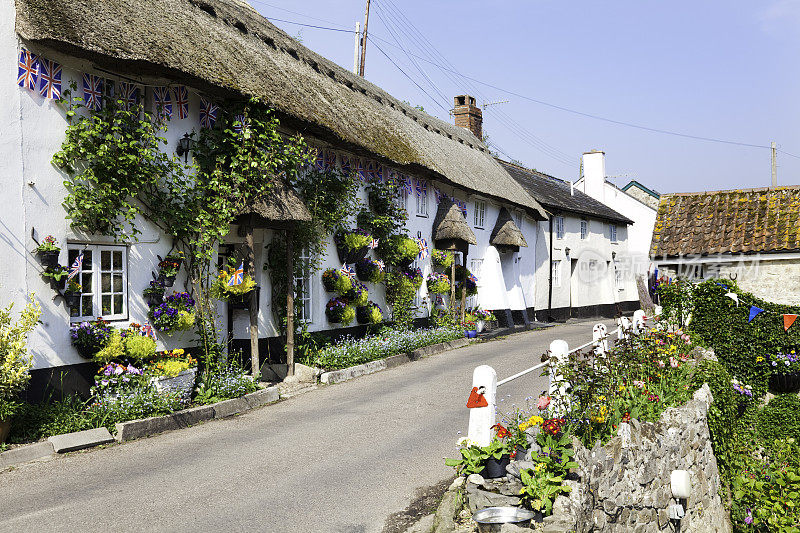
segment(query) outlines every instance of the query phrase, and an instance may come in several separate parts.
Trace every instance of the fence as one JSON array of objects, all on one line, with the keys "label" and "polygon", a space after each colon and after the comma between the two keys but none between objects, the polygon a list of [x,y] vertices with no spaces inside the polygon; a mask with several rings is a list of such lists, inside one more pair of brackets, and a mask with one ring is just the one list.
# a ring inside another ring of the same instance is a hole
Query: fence
[{"label": "fence", "polygon": [[558,372],[560,367],[567,359],[570,354],[592,347],[595,354],[602,354],[609,350],[609,339],[615,335],[620,339],[626,338],[631,334],[638,334],[646,329],[646,317],[641,309],[634,313],[632,320],[621,316],[617,321],[618,327],[609,333],[603,323],[594,325],[592,329],[592,340],[575,348],[569,348],[568,343],[560,339],[552,341],[548,352],[540,363],[499,381],[495,370],[489,365],[478,366],[473,372],[472,389],[468,403],[469,411],[468,440],[480,446],[488,446],[491,441],[491,428],[495,425],[497,388],[523,376],[550,365],[549,388],[551,395],[555,395],[556,389],[563,395],[566,384],[563,378]]}]

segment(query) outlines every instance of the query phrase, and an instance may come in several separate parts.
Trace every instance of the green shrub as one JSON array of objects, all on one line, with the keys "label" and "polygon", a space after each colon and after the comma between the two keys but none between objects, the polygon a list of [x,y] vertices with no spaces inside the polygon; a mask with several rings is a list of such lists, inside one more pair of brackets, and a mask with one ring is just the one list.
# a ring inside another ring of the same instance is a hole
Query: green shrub
[{"label": "green shrub", "polygon": [[140,361],[151,358],[155,354],[157,347],[156,341],[152,337],[141,335],[129,335],[124,338],[124,348],[126,357]]},{"label": "green shrub", "polygon": [[125,354],[125,347],[120,333],[118,330],[114,330],[111,334],[105,347],[94,355],[94,359],[99,362],[104,363],[110,362],[110,361],[122,359]]},{"label": "green shrub", "polygon": [[86,403],[76,396],[71,396],[59,401],[31,404],[27,403],[21,404],[13,420],[9,437],[9,443],[22,443],[35,441],[55,435],[95,428],[92,418],[86,411]]},{"label": "green shrub", "polygon": [[0,310],[0,418],[5,418],[13,413],[16,404],[13,400],[27,385],[30,379],[29,371],[32,366],[32,361],[27,352],[27,337],[36,325],[41,314],[41,307],[35,303],[30,303],[25,308],[16,322],[12,321],[11,311],[12,305]]},{"label": "green shrub", "polygon": [[401,235],[394,235],[387,239],[381,240],[377,249],[378,255],[383,258],[386,263],[390,265],[406,265],[415,259],[420,251],[419,246],[416,241],[408,237]]},{"label": "green shrub", "polygon": [[431,253],[431,258],[434,265],[445,269],[450,268],[454,260],[454,256],[452,251],[434,249]]},{"label": "green shrub", "polygon": [[343,234],[342,243],[346,250],[353,251],[360,250],[368,246],[372,240],[371,236],[362,232],[351,232]]},{"label": "green shrub", "polygon": [[784,394],[774,398],[765,406],[761,410],[758,417],[758,436],[767,447],[780,439],[793,438],[800,443],[800,398],[795,394]]}]

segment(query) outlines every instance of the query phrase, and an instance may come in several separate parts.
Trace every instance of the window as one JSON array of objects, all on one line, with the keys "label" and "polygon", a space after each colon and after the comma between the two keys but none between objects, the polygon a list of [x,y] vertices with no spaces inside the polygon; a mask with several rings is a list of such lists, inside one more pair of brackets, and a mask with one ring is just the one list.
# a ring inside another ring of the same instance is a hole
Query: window
[{"label": "window", "polygon": [[483,228],[485,223],[485,219],[486,203],[484,200],[476,200],[474,204],[474,226],[478,228]]},{"label": "window", "polygon": [[554,222],[556,237],[558,239],[564,239],[564,216],[556,216]]},{"label": "window", "polygon": [[585,220],[581,220],[580,223],[580,236],[581,240],[586,240],[588,237],[588,222]]},{"label": "window", "polygon": [[295,276],[296,310],[295,316],[301,321],[309,323],[313,321],[312,291],[313,287],[311,273],[310,271],[311,257],[307,248],[305,248],[300,252],[299,260],[302,266],[300,276]]},{"label": "window", "polygon": [[404,209],[407,209],[408,192],[405,188],[401,186],[398,190],[396,200],[398,206]]},{"label": "window", "polygon": [[84,254],[81,270],[77,275],[77,281],[81,286],[81,296],[78,306],[70,309],[70,316],[72,321],[90,320],[100,316],[107,320],[122,320],[127,318],[128,312],[127,277],[127,248],[122,246],[88,245],[69,245],[68,250],[68,265],[72,265],[80,253]]},{"label": "window", "polygon": [[617,239],[617,226],[614,224],[609,224],[609,236],[610,242],[614,243],[618,242]]},{"label": "window", "polygon": [[425,181],[419,180],[416,185],[416,212],[417,216],[422,217],[428,217],[428,195],[427,184]]},{"label": "window", "polygon": [[561,269],[561,260],[554,260],[552,263],[552,283],[554,287],[561,287],[561,277],[560,273]]}]

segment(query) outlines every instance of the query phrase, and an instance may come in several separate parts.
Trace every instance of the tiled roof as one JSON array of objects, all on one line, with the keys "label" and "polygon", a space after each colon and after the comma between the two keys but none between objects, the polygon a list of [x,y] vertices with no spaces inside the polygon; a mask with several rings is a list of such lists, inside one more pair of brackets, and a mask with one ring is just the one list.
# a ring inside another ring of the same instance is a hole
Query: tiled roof
[{"label": "tiled roof", "polygon": [[787,187],[765,188],[662,195],[652,238],[651,256],[656,257],[698,254],[777,252],[800,251],[800,186]]},{"label": "tiled roof", "polygon": [[504,161],[498,160],[511,176],[525,188],[528,192],[532,196],[550,211],[566,211],[580,215],[584,215],[625,224],[633,224],[633,221],[602,203],[575,188],[571,191],[570,184],[563,180]]}]

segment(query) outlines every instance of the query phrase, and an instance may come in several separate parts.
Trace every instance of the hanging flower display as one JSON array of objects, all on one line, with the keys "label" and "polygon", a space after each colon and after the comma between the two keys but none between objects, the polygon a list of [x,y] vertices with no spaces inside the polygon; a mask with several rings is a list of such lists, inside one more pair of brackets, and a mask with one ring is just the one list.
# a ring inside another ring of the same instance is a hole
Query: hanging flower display
[{"label": "hanging flower display", "polygon": [[351,278],[339,269],[330,268],[325,271],[322,276],[323,285],[326,291],[335,293],[344,296],[352,289],[352,282]]},{"label": "hanging flower display", "polygon": [[358,281],[353,281],[351,290],[346,295],[348,302],[352,305],[357,307],[367,305],[369,294],[366,286]]},{"label": "hanging flower display", "polygon": [[451,286],[450,279],[447,275],[435,272],[433,272],[427,276],[427,286],[428,292],[435,294],[444,294],[450,291]]},{"label": "hanging flower display", "polygon": [[326,305],[326,315],[330,323],[340,323],[344,325],[347,325],[352,322],[355,317],[355,311],[352,306],[350,306],[346,299],[337,297],[330,300]]},{"label": "hanging flower display", "polygon": [[383,264],[381,261],[375,260],[366,257],[355,263],[355,269],[358,279],[365,282],[380,283],[384,278]]},{"label": "hanging flower display", "polygon": [[166,298],[164,302],[151,309],[149,313],[149,317],[152,324],[155,329],[166,333],[189,330],[195,323],[194,299],[187,293],[183,292],[179,293],[174,293]]},{"label": "hanging flower display", "polygon": [[370,301],[365,305],[356,308],[356,317],[359,324],[377,324],[383,321],[383,315],[379,306],[373,302]]}]

